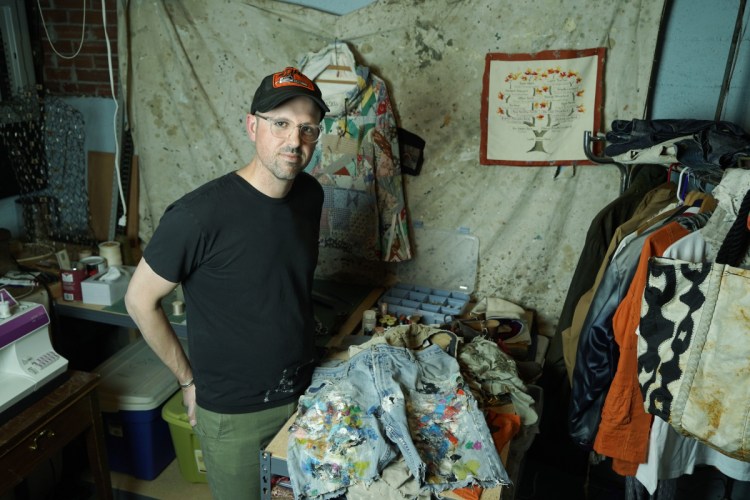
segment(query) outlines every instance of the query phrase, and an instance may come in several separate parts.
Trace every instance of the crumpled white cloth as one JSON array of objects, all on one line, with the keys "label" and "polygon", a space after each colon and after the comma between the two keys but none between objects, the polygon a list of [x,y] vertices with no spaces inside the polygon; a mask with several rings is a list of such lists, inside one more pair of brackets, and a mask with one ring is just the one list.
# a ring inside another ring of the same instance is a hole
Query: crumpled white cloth
[{"label": "crumpled white cloth", "polygon": [[481,394],[475,394],[478,400],[483,401],[488,396],[499,396],[508,394],[521,420],[522,425],[532,425],[536,423],[539,417],[534,408],[534,398],[528,394],[526,386],[518,375],[515,362],[511,357],[506,354],[493,342],[480,337],[475,337],[471,342],[462,346],[459,351],[458,359],[462,367],[462,373],[472,389],[479,390]]}]

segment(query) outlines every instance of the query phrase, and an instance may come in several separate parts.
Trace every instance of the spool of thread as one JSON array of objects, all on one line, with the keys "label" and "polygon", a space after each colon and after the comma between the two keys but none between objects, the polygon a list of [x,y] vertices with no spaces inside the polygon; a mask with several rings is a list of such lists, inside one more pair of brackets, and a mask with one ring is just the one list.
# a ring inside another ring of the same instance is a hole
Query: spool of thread
[{"label": "spool of thread", "polygon": [[4,297],[1,297],[0,306],[0,319],[5,319],[10,317],[11,316],[10,309],[10,302],[4,300]]},{"label": "spool of thread", "polygon": [[119,241],[105,241],[98,245],[100,256],[106,259],[109,266],[120,266],[123,264],[122,260],[121,245]]},{"label": "spool of thread", "polygon": [[86,267],[85,268],[88,276],[93,276],[99,273],[106,271],[108,267],[107,260],[99,256],[92,256],[80,259],[79,264]]},{"label": "spool of thread", "polygon": [[176,316],[178,316],[184,314],[185,310],[185,303],[179,300],[176,300],[172,302],[172,314]]}]

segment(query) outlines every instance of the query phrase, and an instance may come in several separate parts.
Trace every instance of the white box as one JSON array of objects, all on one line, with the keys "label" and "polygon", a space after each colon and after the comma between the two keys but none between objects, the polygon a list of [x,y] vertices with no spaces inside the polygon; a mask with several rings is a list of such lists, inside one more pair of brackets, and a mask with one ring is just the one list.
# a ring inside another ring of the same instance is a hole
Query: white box
[{"label": "white box", "polygon": [[82,303],[100,305],[111,305],[123,298],[126,292],[130,279],[134,270],[133,266],[114,266],[105,271],[97,274],[88,278],[81,283],[82,297]]}]

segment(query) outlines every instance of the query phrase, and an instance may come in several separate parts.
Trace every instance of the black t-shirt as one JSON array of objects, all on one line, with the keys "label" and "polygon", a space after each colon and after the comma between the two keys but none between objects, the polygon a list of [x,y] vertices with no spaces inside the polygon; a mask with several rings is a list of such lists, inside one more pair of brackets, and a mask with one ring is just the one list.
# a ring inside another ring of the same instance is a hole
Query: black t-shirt
[{"label": "black t-shirt", "polygon": [[318,239],[324,191],[314,178],[303,172],[298,175],[287,197],[278,200],[264,195],[234,172],[209,182],[183,197],[168,207],[144,252],[144,258],[155,272],[167,280],[182,284],[185,298],[189,354],[196,382],[197,402],[202,408],[221,413],[243,413],[285,404],[295,399],[308,386],[315,361],[314,317],[311,293],[318,252]]}]

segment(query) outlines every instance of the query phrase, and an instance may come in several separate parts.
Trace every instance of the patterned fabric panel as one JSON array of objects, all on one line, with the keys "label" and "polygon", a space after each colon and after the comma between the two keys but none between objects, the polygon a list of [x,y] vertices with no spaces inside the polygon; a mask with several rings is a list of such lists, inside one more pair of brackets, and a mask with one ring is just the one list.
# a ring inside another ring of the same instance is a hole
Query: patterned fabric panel
[{"label": "patterned fabric panel", "polygon": [[750,462],[750,384],[746,383],[750,367],[750,270],[714,263],[692,263],[676,260],[654,258],[650,263],[650,274],[642,305],[640,335],[638,347],[638,379],[642,389],[646,411],[667,421],[679,432],[709,445],[728,456]]},{"label": "patterned fabric panel", "polygon": [[710,270],[710,264],[700,263],[686,263],[676,266],[668,259],[652,258],[649,263],[649,278],[644,293],[641,312],[640,333],[638,348],[638,377],[643,393],[645,410],[669,422],[672,406],[672,400],[680,381],[686,361],[686,354],[701,313],[705,298],[706,280]]}]

